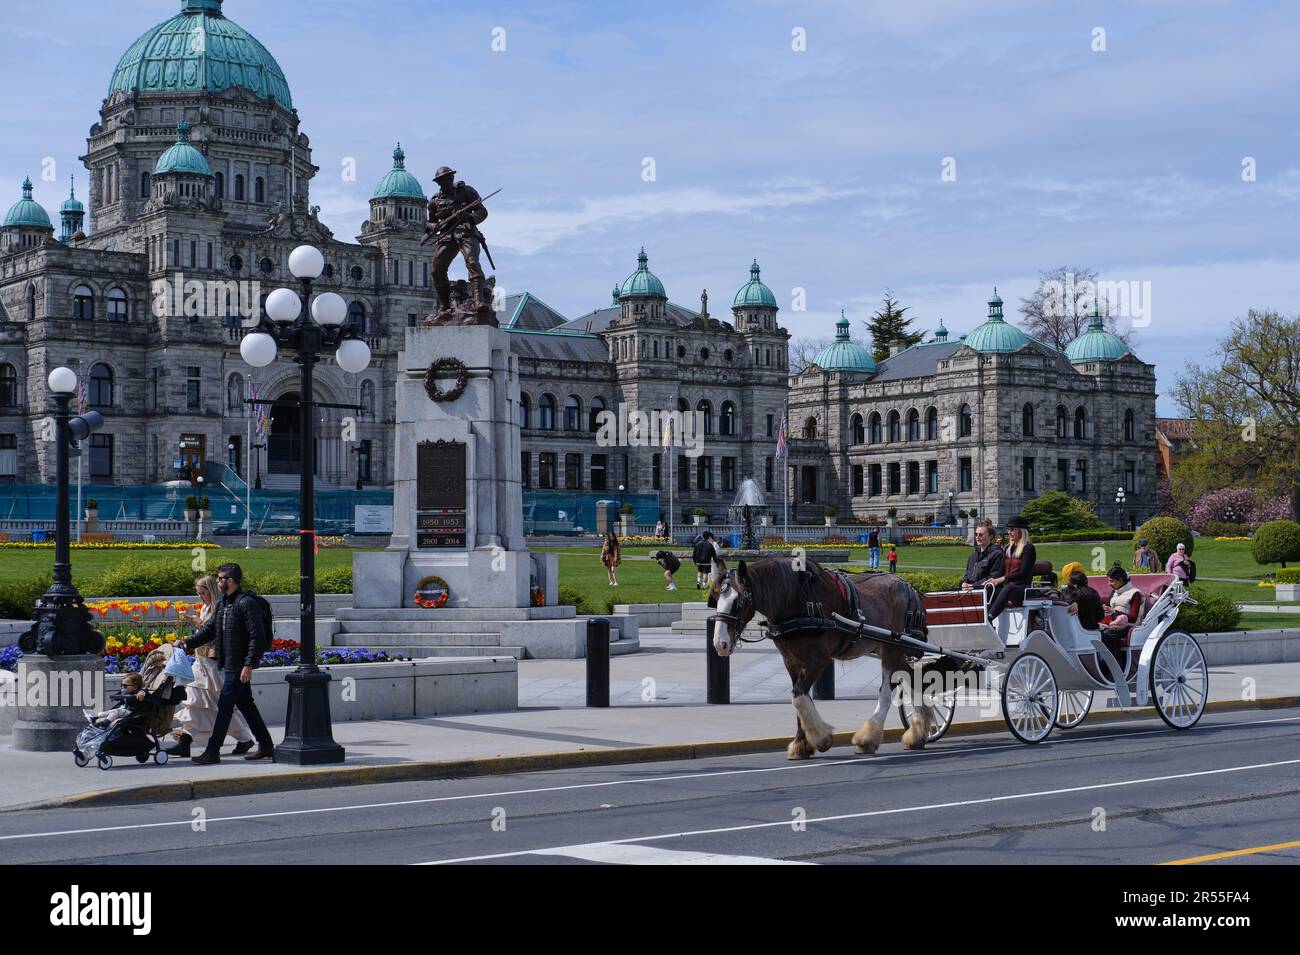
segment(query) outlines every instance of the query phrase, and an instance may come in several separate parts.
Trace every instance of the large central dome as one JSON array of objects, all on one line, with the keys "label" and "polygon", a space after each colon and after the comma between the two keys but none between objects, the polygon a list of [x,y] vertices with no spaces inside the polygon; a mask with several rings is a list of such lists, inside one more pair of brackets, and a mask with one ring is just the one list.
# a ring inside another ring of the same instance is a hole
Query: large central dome
[{"label": "large central dome", "polygon": [[282,70],[265,47],[240,26],[223,15],[222,0],[182,0],[181,13],[145,32],[125,53],[117,66],[109,88],[108,96],[118,91],[152,93],[209,91],[216,92],[242,86],[262,100],[273,99],[287,110],[293,110],[291,94]]}]

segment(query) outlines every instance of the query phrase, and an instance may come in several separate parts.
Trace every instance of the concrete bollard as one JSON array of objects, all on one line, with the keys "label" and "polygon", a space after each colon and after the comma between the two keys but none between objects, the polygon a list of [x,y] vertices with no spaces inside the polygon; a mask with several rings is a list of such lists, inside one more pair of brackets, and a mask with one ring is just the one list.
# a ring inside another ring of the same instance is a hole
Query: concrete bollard
[{"label": "concrete bollard", "polygon": [[589,618],[587,622],[586,635],[586,706],[606,708],[610,707],[610,623],[608,619],[600,618]]}]

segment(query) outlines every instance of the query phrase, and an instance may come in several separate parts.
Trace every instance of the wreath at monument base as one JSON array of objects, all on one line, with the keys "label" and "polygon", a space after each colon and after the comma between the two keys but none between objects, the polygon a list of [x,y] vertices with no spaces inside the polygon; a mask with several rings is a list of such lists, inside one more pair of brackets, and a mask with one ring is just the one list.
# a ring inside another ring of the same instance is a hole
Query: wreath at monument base
[{"label": "wreath at monument base", "polygon": [[439,609],[446,605],[450,596],[450,590],[445,580],[436,576],[428,576],[419,581],[413,596],[413,602],[419,607],[427,609]]},{"label": "wreath at monument base", "polygon": [[[430,399],[438,403],[457,400],[466,390],[468,370],[464,363],[453,357],[439,358],[432,364],[426,373],[424,385],[427,394]],[[455,373],[456,379],[452,387],[444,392],[438,388],[438,377],[449,373]]]}]

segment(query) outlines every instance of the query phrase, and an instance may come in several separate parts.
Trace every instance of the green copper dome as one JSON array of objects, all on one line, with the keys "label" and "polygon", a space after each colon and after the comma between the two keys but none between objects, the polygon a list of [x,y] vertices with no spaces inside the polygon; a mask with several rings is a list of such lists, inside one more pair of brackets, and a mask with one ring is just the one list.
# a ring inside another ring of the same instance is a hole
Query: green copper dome
[{"label": "green copper dome", "polygon": [[177,142],[162,154],[153,172],[154,177],[169,174],[212,176],[211,170],[203,154],[189,142],[189,125],[185,120],[177,125]]},{"label": "green copper dome", "polygon": [[756,259],[752,265],[750,271],[751,279],[736,293],[732,307],[759,306],[776,308],[777,304],[774,296],[770,289],[760,279],[760,270]]},{"label": "green copper dome", "polygon": [[60,206],[60,213],[85,213],[85,208],[82,202],[75,197],[75,178],[72,178],[70,186],[70,195]]},{"label": "green copper dome", "polygon": [[1003,300],[999,297],[995,287],[993,296],[988,303],[989,307],[988,319],[963,338],[965,344],[978,351],[986,353],[1008,353],[1016,351],[1029,342],[1028,336],[1018,328],[1005,322],[1003,315]]},{"label": "green copper dome", "polygon": [[643,247],[638,256],[638,269],[625,280],[620,289],[620,297],[631,296],[647,296],[667,298],[663,284],[648,268],[648,257]]},{"label": "green copper dome", "polygon": [[1128,346],[1117,336],[1105,329],[1103,320],[1095,303],[1094,304],[1087,331],[1068,344],[1065,351],[1067,358],[1073,363],[1117,360],[1130,352]]},{"label": "green copper dome", "polygon": [[405,154],[399,143],[393,153],[393,168],[381,179],[371,198],[378,199],[393,197],[425,200],[427,199],[417,178],[405,169]]},{"label": "green copper dome", "polygon": [[221,0],[182,0],[181,11],[178,15],[152,28],[135,41],[119,61],[110,84],[108,97],[119,91],[128,93],[193,92],[204,90],[214,93],[241,86],[263,100],[273,99],[287,110],[293,110],[291,94],[282,70],[268,51],[244,29],[223,15]]},{"label": "green copper dome", "polygon": [[23,181],[23,197],[9,208],[2,227],[24,227],[52,229],[52,223],[44,208],[32,198],[33,186],[29,177]]},{"label": "green copper dome", "polygon": [[877,365],[870,350],[850,340],[849,330],[850,324],[842,310],[841,317],[836,326],[837,332],[835,341],[821,350],[813,360],[813,364],[828,372],[853,372],[873,374],[877,371]]}]

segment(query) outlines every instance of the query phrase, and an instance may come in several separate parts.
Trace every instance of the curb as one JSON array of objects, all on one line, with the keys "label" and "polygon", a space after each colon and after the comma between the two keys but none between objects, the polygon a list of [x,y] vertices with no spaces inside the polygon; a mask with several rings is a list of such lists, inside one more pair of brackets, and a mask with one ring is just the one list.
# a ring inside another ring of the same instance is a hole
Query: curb
[{"label": "curb", "polygon": [[[765,738],[548,753],[354,767],[336,767],[288,772],[272,775],[183,780],[169,783],[93,791],[6,808],[0,812],[61,808],[93,808],[195,800],[290,791],[509,774],[784,751],[791,740],[788,736]],[[1300,695],[1252,700],[1225,700],[1208,702],[1205,713],[1300,707]],[[985,735],[1005,730],[1002,718],[953,723],[944,738]],[[1091,712],[1086,721],[1089,725],[1147,718],[1155,714],[1153,707],[1137,709]],[[899,742],[903,733],[901,726],[885,730],[883,742]],[[852,731],[833,734],[834,746],[851,745]]]}]

